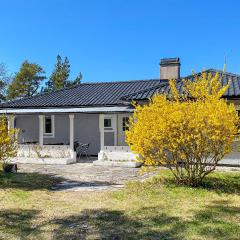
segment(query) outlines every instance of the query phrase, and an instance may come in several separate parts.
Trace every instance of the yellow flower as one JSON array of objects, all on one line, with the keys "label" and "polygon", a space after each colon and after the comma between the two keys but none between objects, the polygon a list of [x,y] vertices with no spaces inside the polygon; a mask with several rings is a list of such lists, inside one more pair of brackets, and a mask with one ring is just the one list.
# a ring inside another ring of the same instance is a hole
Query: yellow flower
[{"label": "yellow flower", "polygon": [[228,88],[230,84],[220,87],[220,74],[213,76],[204,72],[199,76],[195,76],[194,81],[184,80],[184,90],[188,98],[181,96],[176,87],[175,81],[171,80],[170,85],[172,92],[172,98],[170,99],[163,95],[157,94],[150,100],[149,104],[143,105],[135,105],[136,109],[130,120],[129,130],[126,134],[128,143],[133,152],[139,154],[146,165],[153,165],[160,164],[166,166],[171,164],[177,168],[179,167],[179,162],[184,162],[189,165],[188,171],[193,164],[199,163],[199,169],[194,169],[200,173],[205,172],[204,163],[209,159],[213,159],[211,163],[215,166],[224,155],[230,151],[232,143],[238,131],[237,127],[238,123],[238,114],[233,104],[228,104],[225,100],[221,98]]}]

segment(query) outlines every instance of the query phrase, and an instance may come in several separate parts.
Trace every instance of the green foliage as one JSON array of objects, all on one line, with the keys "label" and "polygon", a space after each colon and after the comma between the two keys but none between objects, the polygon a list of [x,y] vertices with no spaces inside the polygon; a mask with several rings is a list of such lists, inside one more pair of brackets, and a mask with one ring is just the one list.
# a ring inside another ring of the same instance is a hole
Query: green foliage
[{"label": "green foliage", "polygon": [[75,80],[71,81],[69,79],[66,83],[66,87],[70,87],[73,86],[80,84],[83,77],[82,73],[80,72],[78,76],[77,76]]},{"label": "green foliage", "polygon": [[8,99],[13,99],[21,97],[30,97],[37,93],[41,84],[46,77],[43,74],[45,73],[42,67],[35,63],[29,63],[26,59],[22,64],[20,68],[19,72],[17,72],[11,84],[9,85],[8,90]]},{"label": "green foliage", "polygon": [[0,63],[0,102],[5,100],[6,98],[7,90],[7,86],[9,82],[11,77],[9,75],[8,77],[6,66],[2,63]]},{"label": "green foliage", "polygon": [[46,88],[43,90],[46,92],[57,90],[67,87],[73,86],[81,83],[82,75],[82,73],[79,74],[74,81],[68,80],[70,73],[70,65],[69,61],[67,57],[66,56],[63,62],[61,55],[57,55],[57,58],[56,62],[55,67],[50,77],[48,83],[47,81]]},{"label": "green foliage", "polygon": [[54,69],[47,84],[47,88],[50,90],[57,90],[63,88],[64,88],[65,85],[70,73],[70,66],[69,61],[67,57],[66,56],[63,62],[62,59],[60,55],[57,55],[57,61]]}]

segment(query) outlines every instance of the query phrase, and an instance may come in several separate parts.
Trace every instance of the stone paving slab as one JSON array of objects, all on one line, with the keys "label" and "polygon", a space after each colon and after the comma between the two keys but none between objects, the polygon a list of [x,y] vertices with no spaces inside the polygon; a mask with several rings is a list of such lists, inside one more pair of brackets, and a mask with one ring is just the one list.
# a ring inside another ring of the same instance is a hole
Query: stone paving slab
[{"label": "stone paving slab", "polygon": [[[96,166],[91,163],[75,163],[77,164],[65,165],[48,165],[26,164],[18,164],[19,172],[32,173],[47,174],[64,179],[61,182],[52,188],[53,191],[109,191],[118,190],[123,188],[125,182],[129,180],[143,180],[157,173],[151,173],[144,175],[140,175],[140,169],[138,168],[110,167],[112,166]],[[217,167],[216,171],[240,171],[240,167]]]},{"label": "stone paving slab", "polygon": [[57,191],[103,191],[116,190],[120,189],[124,186],[124,182],[128,180],[140,180],[146,178],[154,174],[140,175],[140,168],[109,167],[111,166],[96,166],[91,163],[75,163],[77,164],[65,165],[48,165],[26,164],[18,164],[19,172],[23,172],[45,174],[54,175],[55,177],[59,177],[64,180],[52,188],[52,190]]}]

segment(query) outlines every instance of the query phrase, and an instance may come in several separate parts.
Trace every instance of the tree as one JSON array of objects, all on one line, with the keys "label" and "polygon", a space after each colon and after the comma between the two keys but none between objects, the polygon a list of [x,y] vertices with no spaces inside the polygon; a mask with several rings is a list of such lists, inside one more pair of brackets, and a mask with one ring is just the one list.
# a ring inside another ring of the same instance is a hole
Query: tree
[{"label": "tree", "polygon": [[69,79],[66,83],[66,87],[70,87],[73,86],[80,84],[83,77],[82,73],[80,72],[78,76],[77,76],[75,80],[71,81]]},{"label": "tree", "polygon": [[2,63],[0,63],[0,102],[5,100],[6,98],[7,90],[7,86],[9,83],[11,78],[12,77],[7,74],[6,66]]},{"label": "tree", "polygon": [[82,73],[80,72],[78,76],[76,77],[75,82],[78,84],[80,84],[83,77]]},{"label": "tree", "polygon": [[231,145],[237,134],[238,116],[237,112],[233,104],[227,104],[226,100],[221,97],[230,85],[220,87],[220,76],[218,73],[214,76],[209,73],[203,72],[200,76],[194,75],[194,81],[184,80],[184,95],[177,90],[175,81],[171,79],[170,84],[172,94],[169,96],[157,94],[147,105],[142,106],[138,105],[130,121],[129,131],[127,133],[127,141],[132,151],[140,155],[139,159],[147,165],[155,166],[160,165],[169,168],[175,177],[177,183],[181,183],[196,186],[200,184],[205,176],[215,170],[217,164],[225,155],[231,151]]},{"label": "tree", "polygon": [[6,116],[2,115],[0,117],[0,162],[6,163],[7,160],[12,157],[15,157],[17,152],[17,140],[16,136],[18,131],[15,129],[8,129],[8,124]]},{"label": "tree", "polygon": [[11,84],[9,85],[8,90],[8,99],[13,99],[21,97],[30,97],[37,93],[44,79],[46,79],[46,78],[43,74],[45,73],[42,67],[35,63],[29,63],[26,59],[22,64],[18,73],[16,73]]},{"label": "tree", "polygon": [[67,87],[73,86],[81,83],[82,75],[82,73],[79,74],[74,81],[72,81],[68,80],[70,73],[70,65],[69,61],[67,57],[66,56],[63,62],[61,55],[57,55],[57,59],[54,70],[53,71],[50,77],[48,83],[47,81],[46,88],[43,90],[47,92],[61,89]]},{"label": "tree", "polygon": [[60,55],[57,55],[57,61],[54,69],[47,84],[47,88],[49,91],[61,89],[65,87],[67,79],[68,79],[70,72],[70,66],[69,61],[67,57],[66,56],[63,62],[62,59]]}]

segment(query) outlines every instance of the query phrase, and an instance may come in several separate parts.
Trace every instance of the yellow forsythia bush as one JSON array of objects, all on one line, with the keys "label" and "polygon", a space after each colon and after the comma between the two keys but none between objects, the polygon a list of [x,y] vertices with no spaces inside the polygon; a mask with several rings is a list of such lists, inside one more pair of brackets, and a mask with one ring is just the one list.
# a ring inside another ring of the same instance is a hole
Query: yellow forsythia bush
[{"label": "yellow forsythia bush", "polygon": [[214,170],[217,164],[225,155],[231,151],[231,145],[237,134],[238,116],[237,112],[233,104],[228,104],[225,99],[221,98],[228,88],[228,85],[220,87],[220,76],[218,73],[214,76],[203,72],[200,76],[194,75],[194,81],[184,80],[184,94],[177,91],[175,80],[170,80],[171,96],[156,94],[149,103],[143,106],[137,105],[134,113],[130,120],[129,127],[129,131],[127,131],[127,141],[130,147],[133,152],[139,154],[141,160],[146,165],[154,166],[161,165],[169,168],[174,175],[177,182],[195,186],[200,184],[205,176]]},{"label": "yellow forsythia bush", "polygon": [[2,115],[1,117],[0,115],[0,162],[6,163],[7,160],[11,157],[12,157],[16,156],[17,150],[17,130],[15,129],[8,129],[8,125],[6,116]]}]

